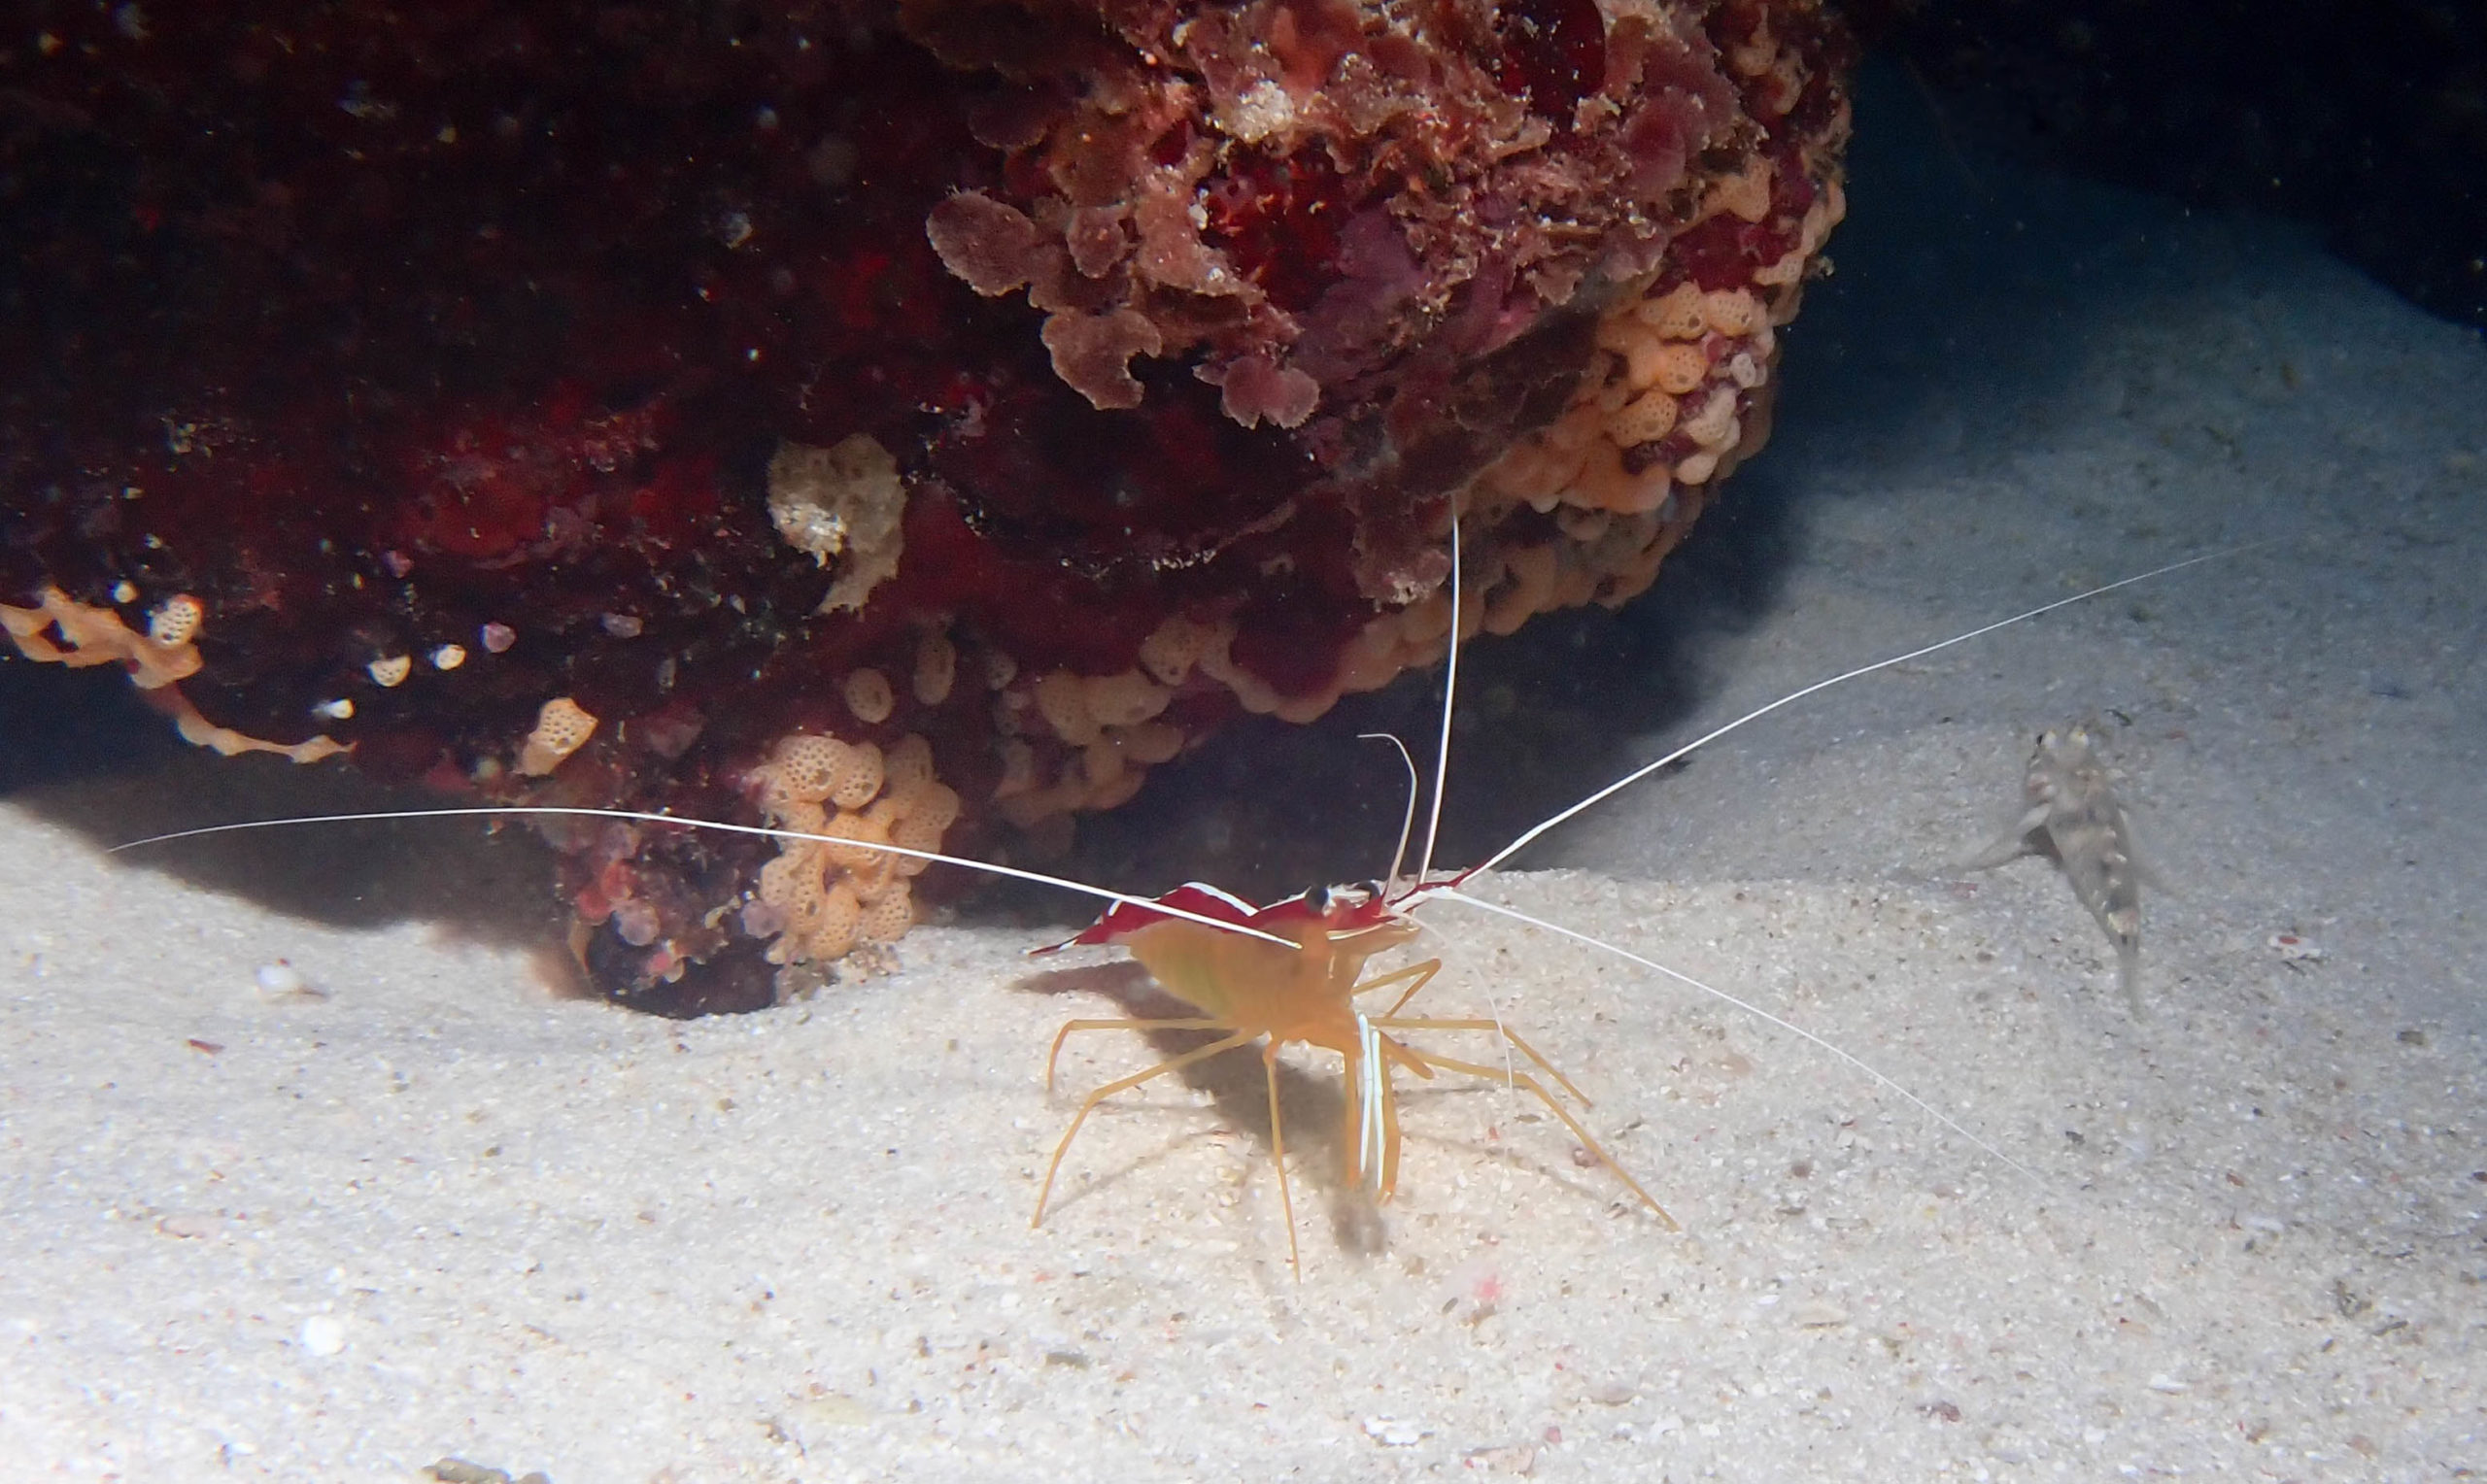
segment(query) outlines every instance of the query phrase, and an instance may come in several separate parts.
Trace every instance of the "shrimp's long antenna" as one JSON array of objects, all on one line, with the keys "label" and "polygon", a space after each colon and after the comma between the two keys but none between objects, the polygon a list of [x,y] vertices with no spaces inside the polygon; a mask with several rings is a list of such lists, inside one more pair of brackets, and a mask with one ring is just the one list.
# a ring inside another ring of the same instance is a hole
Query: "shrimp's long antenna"
[{"label": "shrimp's long antenna", "polygon": [[[1883,660],[1854,668],[1807,686],[1755,709],[1639,768],[1525,831],[1488,859],[1448,882],[1429,887],[1420,875],[1406,901],[1411,909],[1436,897],[1448,897],[1477,909],[1518,921],[1604,951],[1673,979],[1802,1038],[1865,1073],[1995,1159],[2033,1179],[2034,1173],[1973,1133],[1894,1080],[1815,1033],[1755,1004],[1668,966],[1588,935],[1465,894],[1460,888],[1494,868],[1559,825],[1700,748],[1766,715],[1824,690],[2117,590],[2181,570],[2285,541],[2288,537],[2274,537],[2203,554],[2080,592]],[[1456,649],[1456,623],[1454,619],[1453,653]]]},{"label": "shrimp's long antenna", "polygon": [[1456,694],[1462,613],[1460,532],[1456,497],[1450,501],[1450,552],[1449,593],[1450,615],[1445,681],[1445,697],[1439,729],[1436,763],[1425,841],[1414,882],[1421,887],[1430,873],[1443,811]]},{"label": "shrimp's long antenna", "polygon": [[1420,782],[1413,758],[1404,742],[1391,732],[1358,733],[1357,740],[1382,740],[1391,744],[1401,757],[1408,775],[1408,787],[1402,832],[1397,844],[1389,873],[1384,882],[1384,901],[1395,896],[1398,881],[1413,832]]},{"label": "shrimp's long antenna", "polygon": [[[1449,505],[1450,564],[1448,583],[1450,616],[1445,674],[1445,693],[1438,735],[1435,776],[1432,784],[1427,832],[1422,855],[1411,890],[1412,896],[1423,893],[1430,874],[1444,804],[1455,709],[1462,615],[1461,547],[1458,506],[1454,495]],[[1489,986],[1484,994],[1494,1026],[1505,1037],[1502,1050],[1507,1091],[1516,1092],[1516,1074],[1511,1057],[1500,1000]]]},{"label": "shrimp's long antenna", "polygon": [[1113,906],[1133,906],[1225,931],[1263,939],[1293,951],[1303,946],[1294,940],[1160,901],[1012,866],[884,843],[772,827],[689,818],[652,812],[580,806],[468,806],[293,817],[208,826],[160,834],[110,847],[110,854],[190,838],[254,829],[345,823],[471,817],[527,817],[559,816],[665,825],[780,840],[808,841],[926,860],[1043,885],[1104,900]]},{"label": "shrimp's long antenna", "polygon": [[1812,1043],[1869,1076],[1981,1150],[2029,1179],[2040,1180],[2039,1175],[1985,1140],[1891,1077],[1821,1036],[1753,1003],[1673,968],[1596,938],[1509,907],[1466,894],[1454,886],[1445,886],[1429,894],[1531,926],[1615,955],[1678,981]]},{"label": "shrimp's long antenna", "polygon": [[[1824,690],[1973,640],[1993,632],[2139,583],[2284,541],[2287,537],[2274,537],[2193,556],[2051,602],[1902,654],[1842,672],[1794,691],[1732,720],[1631,772],[1529,828],[1462,877],[1465,881],[1490,871],[1553,828],[1699,749],[1769,714]],[[1447,737],[1449,724],[1447,708],[1443,726]],[[1456,656],[1456,622],[1454,618],[1453,652]]]}]

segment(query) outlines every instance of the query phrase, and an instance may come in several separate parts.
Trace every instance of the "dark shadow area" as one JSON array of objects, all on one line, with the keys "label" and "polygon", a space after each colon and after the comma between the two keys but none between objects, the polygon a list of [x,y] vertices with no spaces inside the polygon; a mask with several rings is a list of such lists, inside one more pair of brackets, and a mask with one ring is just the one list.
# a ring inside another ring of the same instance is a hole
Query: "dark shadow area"
[{"label": "dark shadow area", "polygon": [[10,651],[0,650],[0,799],[10,799],[44,787],[157,767],[188,750],[177,736],[170,722],[148,707],[118,668],[106,667],[77,671],[22,659]]},{"label": "dark shadow area", "polygon": [[[1703,644],[1716,631],[1739,628],[1769,609],[1789,556],[1787,526],[1794,493],[1763,462],[1747,471],[1666,563],[1653,590],[1619,613],[1594,608],[1541,616],[1510,638],[1487,636],[1463,645],[1449,775],[1435,863],[1450,867],[1476,861],[1546,815],[1638,763],[1642,738],[1683,715],[1700,695]],[[1444,681],[1439,670],[1404,676],[1380,691],[1347,698],[1310,727],[1246,717],[1193,753],[1157,770],[1134,802],[1107,815],[1082,817],[1072,856],[1049,868],[1081,880],[1153,894],[1197,877],[1262,903],[1318,886],[1380,878],[1389,869],[1409,805],[1409,774],[1396,750],[1358,733],[1390,732],[1405,743],[1430,789]],[[1414,869],[1426,824],[1420,811],[1407,867]]]},{"label": "dark shadow area", "polygon": [[1886,55],[1904,63],[1954,128],[2022,160],[2220,210],[2257,210],[2310,222],[2332,250],[2434,315],[2487,326],[2487,7],[2437,0],[2186,0],[2182,3],[2102,5],[2091,0],[1857,0],[1846,8]]},{"label": "dark shadow area", "polygon": [[1891,60],[1867,64],[1857,81],[1857,136],[1850,158],[1849,217],[1830,241],[1831,275],[1809,287],[1802,316],[1788,329],[1777,434],[1761,464],[1790,469],[1811,492],[1841,498],[1889,465],[1922,478],[1930,455],[1971,473],[1991,472],[1994,461],[2148,400],[2147,386],[2109,389],[2094,384],[2093,350],[2103,330],[2179,316],[2202,286],[2227,281],[2257,293],[2264,276],[2252,241],[2284,238],[2295,229],[2277,221],[2255,223],[2251,234],[2169,226],[2164,207],[2127,210],[2144,199],[2001,160],[1984,137],[1969,134]]},{"label": "dark shadow area", "polygon": [[[439,807],[441,796],[415,789],[387,789],[336,761],[302,765],[264,755],[226,759],[182,742],[169,720],[146,705],[116,667],[73,672],[12,658],[0,659],[0,800],[109,848],[182,829],[280,817]],[[372,928],[409,921],[432,922],[478,941],[542,950],[562,944],[567,919],[552,891],[552,852],[523,826],[493,831],[478,820],[326,824],[235,831],[129,849],[116,857],[127,869],[162,872],[298,917],[338,927]]]}]

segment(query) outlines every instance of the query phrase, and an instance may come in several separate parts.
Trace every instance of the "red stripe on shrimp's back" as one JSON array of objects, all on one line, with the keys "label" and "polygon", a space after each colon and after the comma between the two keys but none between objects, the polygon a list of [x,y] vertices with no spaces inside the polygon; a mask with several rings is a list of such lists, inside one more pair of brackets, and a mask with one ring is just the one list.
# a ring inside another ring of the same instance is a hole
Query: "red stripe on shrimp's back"
[{"label": "red stripe on shrimp's back", "polygon": [[[1132,932],[1155,923],[1176,920],[1147,903],[1123,900],[1112,905],[1088,928],[1065,941],[1029,950],[1032,956],[1051,954],[1075,945],[1107,945],[1116,943]],[[1197,882],[1184,884],[1153,899],[1154,903],[1244,927],[1260,926],[1255,920],[1266,910],[1217,888]]]},{"label": "red stripe on shrimp's back", "polygon": [[1177,887],[1147,902],[1127,900],[1115,903],[1085,930],[1062,942],[1031,950],[1031,956],[1050,954],[1074,945],[1114,945],[1141,928],[1179,918],[1159,907],[1280,936],[1294,936],[1285,929],[1307,923],[1319,923],[1333,931],[1376,926],[1379,919],[1394,915],[1371,887],[1337,887],[1316,889],[1263,907],[1209,885],[1194,882]]}]

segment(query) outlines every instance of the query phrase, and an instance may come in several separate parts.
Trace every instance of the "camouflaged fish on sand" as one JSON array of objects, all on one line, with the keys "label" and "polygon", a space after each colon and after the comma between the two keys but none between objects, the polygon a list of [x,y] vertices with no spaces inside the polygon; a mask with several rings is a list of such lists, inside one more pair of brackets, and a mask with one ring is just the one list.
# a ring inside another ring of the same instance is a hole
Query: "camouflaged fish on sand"
[{"label": "camouflaged fish on sand", "polygon": [[2146,878],[2158,884],[2136,855],[2128,812],[2114,791],[2109,769],[2097,754],[2092,726],[2081,725],[2040,732],[2027,766],[2025,784],[2026,811],[2005,833],[1962,864],[1966,870],[1992,869],[2027,855],[2042,855],[2057,863],[2080,901],[2107,934],[2118,954],[2120,982],[2135,1015],[2142,1013],[2138,983],[2141,916],[2140,888]]}]

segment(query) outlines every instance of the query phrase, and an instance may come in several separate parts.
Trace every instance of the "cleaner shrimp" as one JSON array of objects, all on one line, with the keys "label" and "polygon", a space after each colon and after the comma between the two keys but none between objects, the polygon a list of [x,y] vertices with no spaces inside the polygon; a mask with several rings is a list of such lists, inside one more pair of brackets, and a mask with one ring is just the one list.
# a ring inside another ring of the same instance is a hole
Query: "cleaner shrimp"
[{"label": "cleaner shrimp", "polygon": [[[1413,941],[1424,928],[1414,914],[1439,900],[1513,920],[1659,974],[1821,1048],[2002,1164],[2027,1176],[2027,1167],[1858,1058],[1763,1007],[1640,954],[1474,894],[1481,880],[1563,824],[1728,734],[1816,693],[2120,590],[2270,543],[2227,548],[2166,564],[1816,681],[1717,726],[1537,823],[1476,865],[1440,873],[1433,868],[1456,700],[1460,640],[1472,626],[1461,601],[1456,522],[1451,528],[1450,598],[1454,615],[1423,845],[1414,873],[1400,874],[1418,805],[1413,759],[1407,822],[1388,878],[1361,885],[1318,889],[1262,908],[1200,882],[1146,897],[1005,864],[887,843],[840,839],[772,826],[586,806],[470,806],[303,816],[211,826],[155,835],[115,847],[115,852],[230,831],[370,821],[471,817],[577,817],[835,844],[1046,886],[1103,900],[1105,913],[1073,938],[1028,951],[1044,956],[1077,945],[1122,946],[1168,992],[1201,1014],[1175,1017],[1076,1018],[1060,1027],[1046,1062],[1049,1094],[1064,1045],[1074,1031],[1121,1029],[1212,1031],[1214,1039],[1086,1094],[1042,1176],[1032,1227],[1041,1222],[1071,1144],[1104,1099],[1232,1050],[1260,1041],[1291,1268],[1301,1273],[1278,1090],[1278,1051],[1296,1041],[1339,1052],[1352,1095],[1343,1104],[1346,1182],[1385,1201],[1396,1190],[1401,1141],[1393,1070],[1428,1079],[1444,1069],[1506,1084],[1538,1099],[1671,1231],[1679,1225],[1538,1077],[1510,1063],[1515,1050],[1578,1104],[1589,1105],[1580,1089],[1500,1017],[1408,1017],[1401,1013],[1443,967],[1435,958],[1363,977],[1368,961]],[[1491,1033],[1506,1052],[1501,1067],[1440,1056],[1408,1044],[1400,1032]],[[1400,992],[1385,1013],[1371,1016],[1357,1005],[1358,998],[1389,988]]]}]

